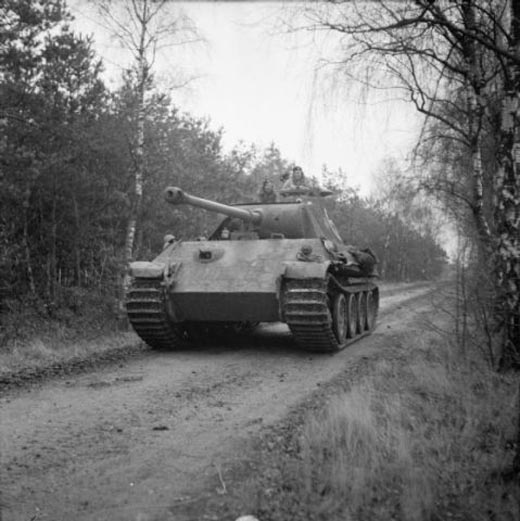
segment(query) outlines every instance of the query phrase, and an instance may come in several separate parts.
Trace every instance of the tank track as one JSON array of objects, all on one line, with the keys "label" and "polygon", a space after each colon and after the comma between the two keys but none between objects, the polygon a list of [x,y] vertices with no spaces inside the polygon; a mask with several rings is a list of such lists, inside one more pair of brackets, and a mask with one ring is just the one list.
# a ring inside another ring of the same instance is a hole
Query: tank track
[{"label": "tank track", "polygon": [[181,345],[183,332],[179,327],[174,325],[168,318],[164,290],[161,279],[143,279],[135,278],[126,293],[126,307],[128,317],[132,326],[141,339],[154,349],[174,349]]},{"label": "tank track", "polygon": [[[378,308],[378,290],[374,284],[362,284],[342,286],[334,277],[330,276],[326,279],[300,280],[296,279],[288,280],[284,286],[283,299],[283,316],[299,346],[309,351],[326,352],[333,352],[338,351],[371,333],[375,327]],[[371,328],[362,327],[355,335],[340,342],[334,330],[331,307],[331,298],[341,292],[346,297],[364,292],[371,294],[375,308]]]}]

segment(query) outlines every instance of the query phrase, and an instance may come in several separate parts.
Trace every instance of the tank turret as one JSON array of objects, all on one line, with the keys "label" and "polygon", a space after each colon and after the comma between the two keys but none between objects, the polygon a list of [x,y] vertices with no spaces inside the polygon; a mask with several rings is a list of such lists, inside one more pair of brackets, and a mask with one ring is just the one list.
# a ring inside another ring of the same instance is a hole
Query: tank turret
[{"label": "tank turret", "polygon": [[262,213],[258,210],[251,210],[239,208],[202,198],[187,194],[181,189],[177,187],[167,187],[164,193],[165,200],[172,205],[180,205],[184,204],[202,208],[206,210],[226,215],[230,217],[241,219],[246,222],[250,222],[253,224],[259,224],[262,220]]},{"label": "tank turret", "polygon": [[[191,195],[176,187],[167,187],[164,193],[166,201],[173,205],[188,205],[223,214],[228,216],[211,236],[214,240],[220,238],[222,229],[235,226],[236,218],[243,222],[241,233],[237,234],[242,238],[268,239],[273,237],[290,239],[317,238],[327,239],[339,247],[343,243],[334,225],[330,220],[325,209],[316,202],[321,195],[317,193],[305,200],[287,201],[276,203],[251,203],[232,206]],[[327,191],[323,192],[327,195],[331,193]]]}]

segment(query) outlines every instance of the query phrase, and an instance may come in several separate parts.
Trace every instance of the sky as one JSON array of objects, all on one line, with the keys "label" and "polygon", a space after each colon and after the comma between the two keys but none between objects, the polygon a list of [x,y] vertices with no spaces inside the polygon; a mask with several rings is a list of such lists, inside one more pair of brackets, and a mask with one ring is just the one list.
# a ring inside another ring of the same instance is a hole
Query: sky
[{"label": "sky", "polygon": [[[333,73],[321,60],[332,52],[335,40],[307,32],[288,33],[280,24],[296,3],[271,2],[175,2],[171,9],[184,11],[194,23],[205,43],[169,46],[158,51],[154,66],[157,80],[163,89],[171,88],[172,100],[183,110],[196,116],[209,118],[213,129],[223,128],[223,147],[227,152],[242,141],[264,147],[273,142],[280,150],[283,157],[302,166],[307,174],[319,177],[323,164],[331,170],[341,169],[346,173],[348,186],[358,186],[364,196],[377,188],[373,175],[381,166],[383,159],[390,156],[404,162],[418,135],[420,119],[409,103],[366,97],[357,86]],[[107,83],[115,88],[120,81],[123,68],[131,63],[131,55],[110,35],[91,0],[68,0],[76,20],[74,26],[77,31],[93,35],[96,49],[105,62]],[[183,88],[177,86],[189,77],[194,78]]]}]

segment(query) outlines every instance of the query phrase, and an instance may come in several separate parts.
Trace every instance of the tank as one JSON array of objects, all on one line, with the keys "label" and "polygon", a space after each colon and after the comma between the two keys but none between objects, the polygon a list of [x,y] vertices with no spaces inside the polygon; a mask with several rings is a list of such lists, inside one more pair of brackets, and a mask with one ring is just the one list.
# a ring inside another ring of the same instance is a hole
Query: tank
[{"label": "tank", "polygon": [[323,198],[328,192],[285,195],[302,196],[293,201],[228,205],[190,195],[176,187],[168,187],[164,192],[166,201],[174,206],[189,205],[224,215],[221,222],[209,237],[191,241],[177,240],[171,235],[165,237],[164,249],[154,260],[133,262],[130,266],[126,297],[127,314],[135,332],[154,349],[176,349],[222,333],[231,334],[259,323],[280,322],[286,323],[298,345],[305,350],[328,352],[339,351],[349,344],[369,334],[375,327],[379,304],[379,291],[376,284],[375,257],[369,250],[360,250],[344,243],[332,221],[328,217]]}]

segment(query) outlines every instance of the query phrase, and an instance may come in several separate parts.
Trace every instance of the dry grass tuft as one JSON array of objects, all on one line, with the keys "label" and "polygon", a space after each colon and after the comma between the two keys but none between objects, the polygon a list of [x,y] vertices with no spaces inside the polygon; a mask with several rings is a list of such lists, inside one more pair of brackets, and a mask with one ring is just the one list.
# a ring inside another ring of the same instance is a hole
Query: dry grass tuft
[{"label": "dry grass tuft", "polygon": [[69,340],[44,336],[14,343],[8,348],[0,349],[0,374],[26,369],[41,368],[54,363],[66,363],[74,359],[84,359],[92,355],[98,355],[106,351],[125,347],[129,345],[138,343],[138,337],[132,332],[121,333],[113,332],[104,334],[95,339],[81,339]]},{"label": "dry grass tuft", "polygon": [[510,464],[513,456],[510,442],[515,436],[517,393],[513,378],[496,374],[483,363],[460,357],[453,345],[431,334],[410,352],[374,362],[370,375],[359,382],[348,392],[336,397],[318,414],[307,419],[299,438],[299,462],[284,473],[285,487],[298,497],[291,502],[302,506],[298,519],[355,520],[398,519],[408,521],[459,519],[508,521],[520,518],[520,488],[517,483],[504,483],[499,473]]},{"label": "dry grass tuft", "polygon": [[50,364],[66,362],[72,359],[82,359],[94,354],[126,346],[138,342],[137,336],[131,332],[125,333],[118,332],[111,298],[100,294],[78,289],[68,292],[62,300],[62,306],[50,311],[40,302],[12,302],[6,306],[6,312],[0,315],[0,373],[7,373],[24,369],[39,368]]}]

